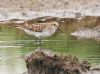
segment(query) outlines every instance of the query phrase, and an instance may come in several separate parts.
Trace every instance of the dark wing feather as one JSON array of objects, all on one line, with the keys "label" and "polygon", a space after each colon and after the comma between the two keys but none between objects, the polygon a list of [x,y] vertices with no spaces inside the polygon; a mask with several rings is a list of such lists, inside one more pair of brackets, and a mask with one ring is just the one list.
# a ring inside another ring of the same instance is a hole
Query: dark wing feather
[{"label": "dark wing feather", "polygon": [[34,24],[29,24],[25,27],[28,29],[32,31],[38,32],[42,32],[43,30],[46,26],[46,24],[42,23],[36,23]]}]

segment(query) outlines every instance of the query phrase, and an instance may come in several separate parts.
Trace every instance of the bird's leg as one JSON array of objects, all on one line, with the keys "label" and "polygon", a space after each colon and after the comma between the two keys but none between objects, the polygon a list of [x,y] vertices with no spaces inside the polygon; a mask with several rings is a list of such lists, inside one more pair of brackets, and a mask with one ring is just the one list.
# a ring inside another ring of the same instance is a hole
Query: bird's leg
[{"label": "bird's leg", "polygon": [[39,38],[39,46],[41,49],[41,38]]},{"label": "bird's leg", "polygon": [[38,46],[38,39],[39,38],[35,37],[35,42],[37,48]]},{"label": "bird's leg", "polygon": [[36,37],[35,40],[36,40],[35,43],[38,50],[42,49],[41,48],[41,38],[40,37]]}]

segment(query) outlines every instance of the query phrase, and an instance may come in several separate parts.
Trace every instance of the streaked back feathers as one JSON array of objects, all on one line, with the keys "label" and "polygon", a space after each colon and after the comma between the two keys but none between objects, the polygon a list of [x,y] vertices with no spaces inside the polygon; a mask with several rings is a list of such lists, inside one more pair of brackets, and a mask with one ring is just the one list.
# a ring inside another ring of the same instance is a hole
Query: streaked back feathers
[{"label": "streaked back feathers", "polygon": [[53,27],[58,27],[59,26],[58,22],[54,21],[50,22],[44,23],[37,23],[31,24],[25,23],[25,26],[23,26],[27,29],[37,32],[41,32],[45,29],[51,29]]}]

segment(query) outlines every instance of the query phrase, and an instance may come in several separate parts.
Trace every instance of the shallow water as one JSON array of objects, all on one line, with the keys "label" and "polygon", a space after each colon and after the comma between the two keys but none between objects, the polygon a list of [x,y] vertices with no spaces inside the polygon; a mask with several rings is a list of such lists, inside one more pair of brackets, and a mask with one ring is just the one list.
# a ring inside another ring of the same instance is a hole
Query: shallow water
[{"label": "shallow water", "polygon": [[[22,31],[14,28],[12,27],[10,27],[7,25],[2,24],[4,25],[0,25],[0,74],[20,74],[26,71],[25,61],[24,60],[24,56],[30,53],[36,49],[37,48],[35,44],[34,45],[35,39],[35,38],[31,36],[28,35]],[[100,41],[96,41],[92,39],[77,40],[77,38],[73,36],[70,35],[71,31],[72,33],[75,27],[71,25],[76,22],[74,22],[68,21],[72,23],[67,23],[67,26],[65,23],[61,23],[60,21],[62,31],[64,32],[62,34],[58,29],[57,32],[52,36],[47,38],[43,38],[44,44],[42,44],[42,46],[43,48],[52,49],[52,50],[57,52],[59,53],[63,53],[75,55],[79,57],[81,59],[85,59],[89,61],[94,65],[96,65],[100,64]]]}]

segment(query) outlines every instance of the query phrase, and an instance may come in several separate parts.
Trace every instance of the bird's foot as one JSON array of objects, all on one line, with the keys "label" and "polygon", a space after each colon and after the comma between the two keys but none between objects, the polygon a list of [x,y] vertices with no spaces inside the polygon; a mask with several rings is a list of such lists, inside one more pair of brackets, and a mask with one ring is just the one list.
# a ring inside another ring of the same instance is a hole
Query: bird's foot
[{"label": "bird's foot", "polygon": [[39,42],[39,41],[33,44],[37,45],[35,46],[37,47],[41,47],[44,42]]},{"label": "bird's foot", "polygon": [[[33,43],[36,44],[40,44],[40,42],[35,42],[37,43]],[[41,42],[42,45],[44,42]]]}]

